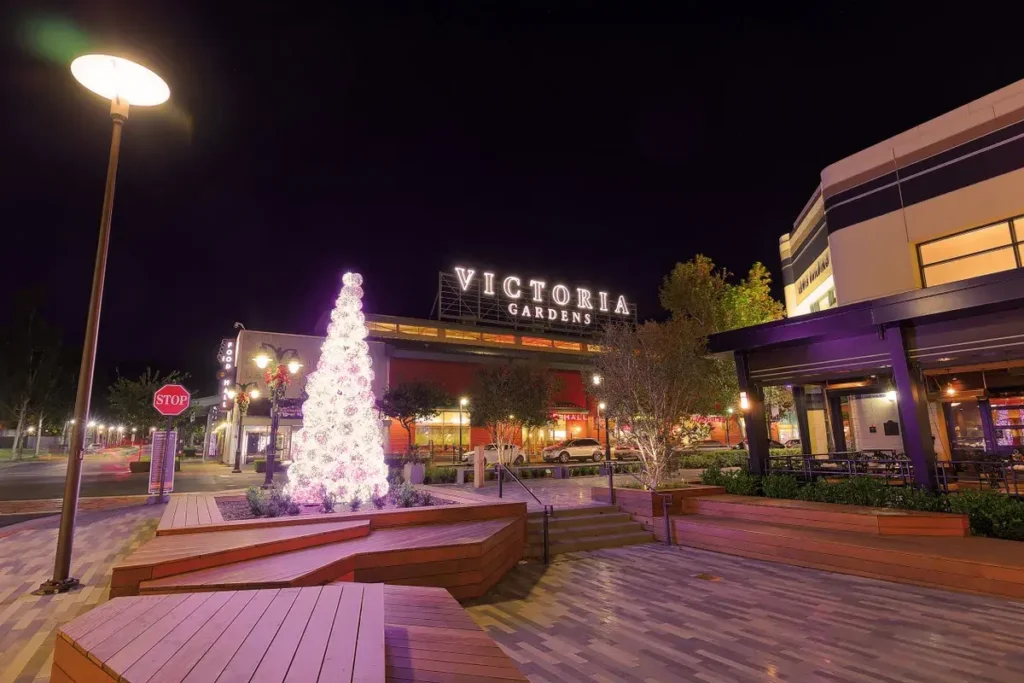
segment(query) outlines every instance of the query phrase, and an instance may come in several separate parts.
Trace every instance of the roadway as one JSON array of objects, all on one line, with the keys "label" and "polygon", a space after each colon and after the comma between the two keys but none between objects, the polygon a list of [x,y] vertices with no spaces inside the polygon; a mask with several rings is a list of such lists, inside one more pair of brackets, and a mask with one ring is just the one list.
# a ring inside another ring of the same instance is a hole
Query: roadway
[{"label": "roadway", "polygon": [[[130,473],[128,462],[137,458],[137,449],[113,449],[100,453],[88,454],[84,460],[80,496],[85,497],[143,495],[148,492],[148,473]],[[44,459],[0,463],[0,501],[62,498],[67,464],[66,458]],[[231,467],[219,463],[184,460],[180,471],[175,473],[174,492],[201,492],[243,488],[264,483],[264,475],[256,473],[250,464],[240,474],[232,474]]]}]

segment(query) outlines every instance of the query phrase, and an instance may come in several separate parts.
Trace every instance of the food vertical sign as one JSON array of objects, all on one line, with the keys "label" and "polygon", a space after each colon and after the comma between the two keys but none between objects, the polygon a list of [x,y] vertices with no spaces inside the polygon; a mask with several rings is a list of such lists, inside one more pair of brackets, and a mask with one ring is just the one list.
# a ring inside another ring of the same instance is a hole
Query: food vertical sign
[{"label": "food vertical sign", "polygon": [[168,384],[163,386],[154,393],[153,406],[162,415],[167,417],[166,430],[155,432],[153,437],[149,487],[149,494],[157,493],[162,501],[165,493],[173,490],[174,467],[176,448],[176,433],[173,429],[173,417],[180,415],[187,410],[190,404],[190,394],[182,385]]}]

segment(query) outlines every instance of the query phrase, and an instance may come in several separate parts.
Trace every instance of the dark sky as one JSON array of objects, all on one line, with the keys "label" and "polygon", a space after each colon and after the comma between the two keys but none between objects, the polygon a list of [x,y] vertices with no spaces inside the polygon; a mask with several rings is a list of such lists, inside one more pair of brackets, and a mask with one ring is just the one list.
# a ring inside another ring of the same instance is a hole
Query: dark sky
[{"label": "dark sky", "polygon": [[641,318],[658,316],[657,287],[672,265],[701,251],[738,274],[760,259],[780,278],[777,246],[831,162],[1023,77],[1024,59],[1016,18],[979,10],[977,21],[958,6],[841,2],[783,9],[780,4],[668,2],[449,2],[430,5],[389,2],[283,3],[90,1],[59,5],[27,1],[4,18],[0,90],[3,253],[0,292],[8,299],[19,286],[44,286],[50,315],[64,330],[67,344],[77,350],[83,333],[109,140],[109,120],[104,102],[75,83],[66,67],[76,48],[129,49],[146,55],[172,87],[172,102],[156,110],[134,110],[125,129],[101,332],[97,384],[108,382],[115,369],[179,368],[193,373],[195,389],[211,384],[216,348],[237,319],[250,328],[309,333],[334,300],[343,269],[358,268],[366,278],[368,312],[426,317],[432,306],[438,270],[469,263],[607,286],[637,301]]}]

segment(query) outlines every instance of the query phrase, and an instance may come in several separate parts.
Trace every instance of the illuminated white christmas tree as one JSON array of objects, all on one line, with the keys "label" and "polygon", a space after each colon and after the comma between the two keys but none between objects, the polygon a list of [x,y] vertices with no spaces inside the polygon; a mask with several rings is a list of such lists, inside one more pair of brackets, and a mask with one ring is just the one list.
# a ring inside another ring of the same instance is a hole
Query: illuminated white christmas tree
[{"label": "illuminated white christmas tree", "polygon": [[293,438],[294,461],[289,470],[286,491],[300,502],[320,502],[323,489],[341,501],[359,500],[365,502],[376,496],[386,495],[388,470],[384,462],[381,427],[371,386],[373,375],[361,299],[363,295],[361,274],[346,272],[315,371],[309,375],[306,386],[307,398],[303,405],[303,426]]}]

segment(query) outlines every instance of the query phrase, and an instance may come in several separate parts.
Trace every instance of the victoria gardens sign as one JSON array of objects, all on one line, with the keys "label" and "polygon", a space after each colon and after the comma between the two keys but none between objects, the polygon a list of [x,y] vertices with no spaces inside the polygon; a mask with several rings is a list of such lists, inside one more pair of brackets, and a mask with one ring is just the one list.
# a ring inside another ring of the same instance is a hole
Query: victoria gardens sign
[{"label": "victoria gardens sign", "polygon": [[461,266],[439,274],[439,318],[469,322],[486,322],[519,328],[523,327],[536,328],[567,333],[588,335],[600,332],[601,328],[611,322],[636,322],[636,305],[628,303],[625,296],[537,277],[525,277],[509,274],[502,274]]}]

